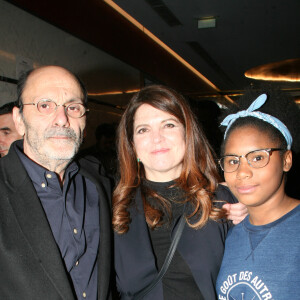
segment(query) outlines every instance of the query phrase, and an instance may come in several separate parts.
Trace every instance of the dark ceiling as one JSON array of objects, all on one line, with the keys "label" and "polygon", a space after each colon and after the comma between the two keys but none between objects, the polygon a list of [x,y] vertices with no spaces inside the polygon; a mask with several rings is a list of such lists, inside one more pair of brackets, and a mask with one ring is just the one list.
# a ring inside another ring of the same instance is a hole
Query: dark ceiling
[{"label": "dark ceiling", "polygon": [[[300,58],[300,0],[229,0],[223,1],[215,0],[116,0],[115,2],[174,50],[220,89],[224,93],[237,90],[242,90],[253,81],[246,78],[243,74],[249,69],[261,65],[284,60]],[[198,29],[197,25],[198,19],[212,16],[216,17],[216,28]],[[298,90],[293,94],[300,96],[299,83],[276,83],[283,88],[288,88]],[[300,74],[300,67],[297,72]]]},{"label": "dark ceiling", "polygon": [[[295,59],[300,57],[300,0],[157,0],[119,0],[113,1],[173,50],[194,68],[196,72],[191,71],[116,11],[104,1],[96,0],[50,0],[14,0],[8,1],[33,14],[90,43],[140,70],[146,78],[172,86],[184,93],[199,99],[211,95],[218,95],[219,99],[223,95],[228,95],[234,100],[234,94],[242,92],[244,88],[255,81],[248,79],[244,75],[245,71],[257,66],[289,59]],[[277,82],[278,86],[289,91],[296,99],[300,97],[300,83]],[[216,16],[216,28],[198,29],[196,20],[210,16]],[[197,75],[197,71],[207,78],[212,84]]]}]

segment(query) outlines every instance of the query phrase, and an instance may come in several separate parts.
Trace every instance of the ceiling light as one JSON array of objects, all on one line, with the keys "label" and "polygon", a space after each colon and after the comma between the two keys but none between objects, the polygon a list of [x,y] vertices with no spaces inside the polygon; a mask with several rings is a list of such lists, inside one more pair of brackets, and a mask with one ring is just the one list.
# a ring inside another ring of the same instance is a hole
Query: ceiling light
[{"label": "ceiling light", "polygon": [[203,18],[199,18],[198,21],[198,29],[213,28],[217,27],[216,26],[216,18],[214,17],[205,17]]},{"label": "ceiling light", "polygon": [[251,69],[245,72],[245,76],[249,78],[260,80],[275,81],[279,81],[300,82],[300,58],[295,59],[290,59],[258,66]]},{"label": "ceiling light", "polygon": [[132,89],[134,90],[120,91],[114,91],[104,92],[88,93],[88,96],[100,96],[115,95],[128,94],[135,93],[140,91],[140,89]]}]

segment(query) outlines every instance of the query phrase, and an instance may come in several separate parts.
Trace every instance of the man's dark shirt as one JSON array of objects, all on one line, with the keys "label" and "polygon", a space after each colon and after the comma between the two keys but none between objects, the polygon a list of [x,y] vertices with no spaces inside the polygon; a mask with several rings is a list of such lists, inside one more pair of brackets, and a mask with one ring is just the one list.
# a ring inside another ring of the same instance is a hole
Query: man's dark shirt
[{"label": "man's dark shirt", "polygon": [[51,172],[29,159],[23,152],[23,141],[18,141],[14,146],[28,174],[32,181],[45,212],[53,234],[65,264],[66,269],[70,274],[76,294],[78,299],[82,299],[97,300],[97,257],[99,242],[99,212],[98,193],[94,184],[89,180],[79,174],[79,167],[74,161],[66,168],[63,186],[61,187],[56,173]]}]

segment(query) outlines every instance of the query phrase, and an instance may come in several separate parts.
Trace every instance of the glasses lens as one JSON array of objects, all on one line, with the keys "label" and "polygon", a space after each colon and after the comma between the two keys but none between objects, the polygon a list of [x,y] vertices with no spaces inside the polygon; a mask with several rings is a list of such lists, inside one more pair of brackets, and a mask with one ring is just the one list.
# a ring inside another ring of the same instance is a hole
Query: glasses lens
[{"label": "glasses lens", "polygon": [[267,165],[269,161],[269,154],[267,151],[263,150],[257,150],[259,151],[255,151],[248,153],[247,157],[246,157],[252,167],[257,168],[261,168]]},{"label": "glasses lens", "polygon": [[83,104],[77,103],[72,103],[66,107],[67,113],[70,117],[77,118],[78,118],[84,115],[86,111],[86,109]]},{"label": "glasses lens", "polygon": [[222,168],[224,172],[228,172],[228,173],[236,171],[239,165],[239,157],[228,155],[230,156],[226,156],[222,158],[221,157],[220,163]]},{"label": "glasses lens", "polygon": [[56,108],[56,103],[50,100],[42,100],[37,103],[37,108],[40,113],[46,115],[50,114],[54,112]]}]

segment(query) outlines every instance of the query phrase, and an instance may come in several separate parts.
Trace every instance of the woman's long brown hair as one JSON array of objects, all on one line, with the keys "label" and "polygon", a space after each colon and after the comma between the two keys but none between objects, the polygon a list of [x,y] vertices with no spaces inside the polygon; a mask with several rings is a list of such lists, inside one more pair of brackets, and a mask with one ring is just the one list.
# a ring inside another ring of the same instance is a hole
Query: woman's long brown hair
[{"label": "woman's long brown hair", "polygon": [[[175,185],[182,189],[185,194],[185,202],[191,202],[192,212],[187,216],[187,220],[190,227],[198,229],[205,225],[209,218],[216,220],[222,216],[220,210],[215,210],[212,204],[212,198],[218,182],[219,177],[210,146],[203,132],[199,127],[190,107],[184,98],[178,93],[170,88],[159,85],[153,85],[144,88],[139,92],[133,96],[122,117],[118,128],[117,139],[117,143],[119,166],[119,181],[113,193],[113,226],[115,231],[121,234],[128,231],[130,222],[130,214],[128,209],[134,200],[134,196],[137,188],[141,186],[141,182],[145,177],[143,165],[137,161],[136,155],[133,142],[133,133],[134,117],[137,110],[142,104],[148,104],[158,109],[175,116],[183,125],[185,129],[185,137],[186,147],[182,170],[180,177],[175,180]],[[142,194],[144,201],[144,212],[147,223],[152,228],[159,226],[162,212],[150,206]],[[163,197],[156,197],[162,202],[162,206],[166,206]]]}]

